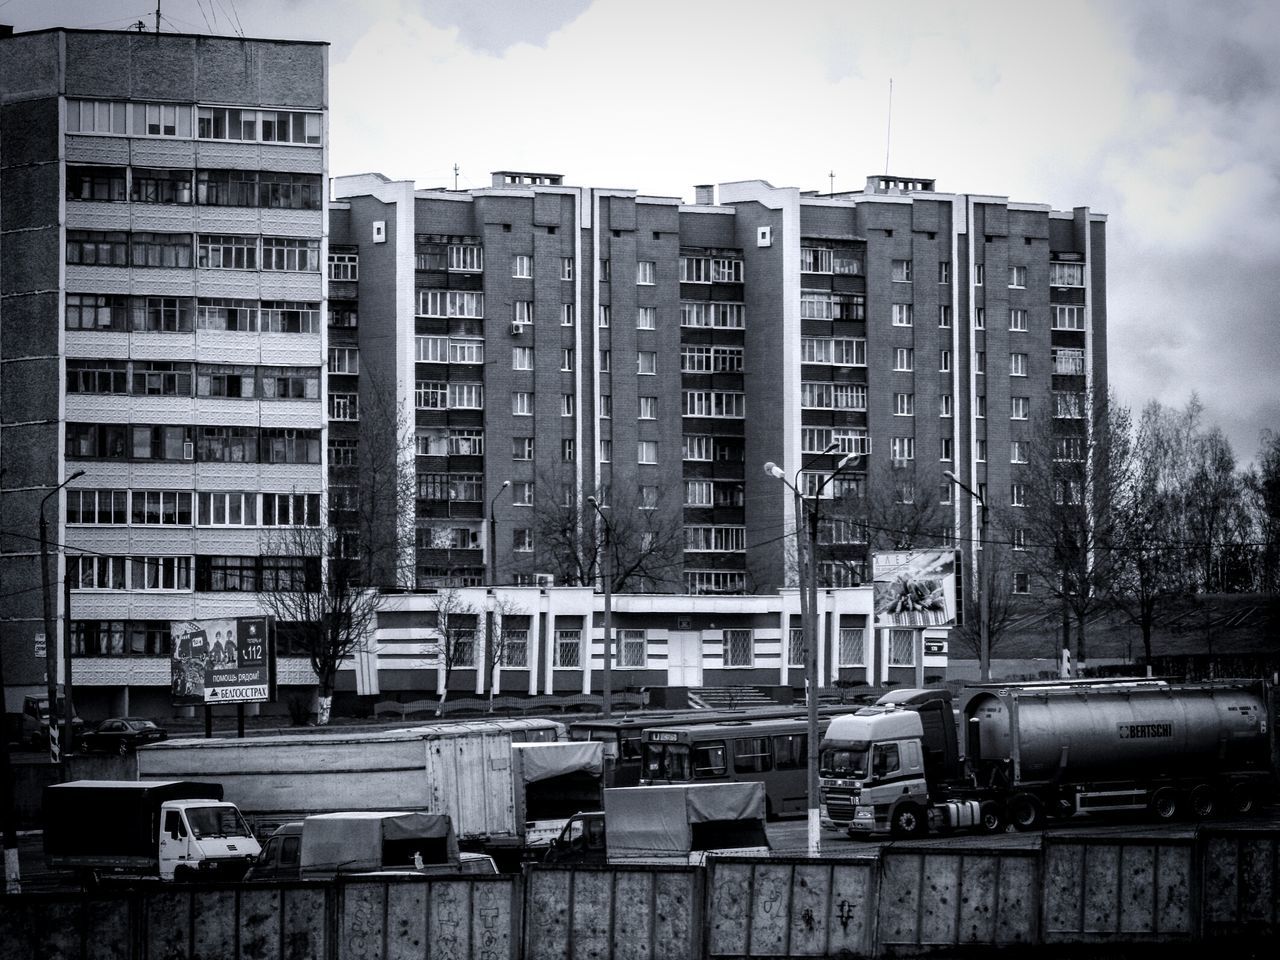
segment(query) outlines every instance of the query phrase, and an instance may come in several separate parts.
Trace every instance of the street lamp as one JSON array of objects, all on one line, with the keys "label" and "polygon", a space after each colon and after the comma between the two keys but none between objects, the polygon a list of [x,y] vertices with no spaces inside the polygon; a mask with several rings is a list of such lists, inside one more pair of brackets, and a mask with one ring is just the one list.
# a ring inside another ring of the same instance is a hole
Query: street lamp
[{"label": "street lamp", "polygon": [[[990,680],[990,625],[989,621],[990,585],[989,575],[991,564],[991,556],[983,556],[978,573],[979,660],[980,678],[984,683]],[[985,550],[987,540],[988,508],[982,495],[964,483],[951,471],[945,471],[944,476],[975,499],[980,507],[980,529],[978,543],[981,548]],[[971,552],[971,564],[977,564],[977,548]]]},{"label": "street lamp", "polygon": [[611,675],[612,647],[611,612],[612,576],[610,524],[595,496],[588,496],[587,501],[599,516],[604,528],[604,568],[602,577],[604,594],[604,653],[602,679],[603,696],[602,701],[602,717],[607,720],[611,715],[612,680]]},{"label": "street lamp", "polygon": [[[55,637],[51,587],[51,573],[49,565],[48,533],[45,509],[48,500],[55,495],[67,484],[85,474],[85,470],[77,470],[44,496],[40,504],[39,521],[42,567],[43,613],[45,633],[46,673],[49,703],[48,742],[51,761],[57,764],[62,764],[59,736],[55,722],[55,714],[57,703],[56,641]],[[68,689],[64,712],[67,716],[65,725],[69,749],[71,726],[70,722],[71,698]]]},{"label": "street lamp", "polygon": [[[802,626],[805,639],[805,668],[807,691],[807,777],[808,813],[807,834],[809,855],[815,857],[821,855],[821,832],[818,777],[819,728],[818,723],[818,635],[816,610],[817,600],[817,554],[820,497],[825,487],[856,455],[851,452],[843,457],[832,472],[821,480],[814,492],[812,510],[808,511],[808,529],[807,560],[801,559],[805,551],[800,529],[804,500],[799,488],[799,477],[814,461],[814,457],[796,472],[794,481],[789,481],[784,471],[773,462],[764,463],[764,473],[781,481],[792,491],[795,499],[798,567],[806,572],[805,583],[800,584]],[[839,447],[833,440],[818,456],[824,455]]]},{"label": "street lamp", "polygon": [[503,481],[497,492],[490,501],[488,515],[488,534],[487,567],[489,589],[486,600],[485,660],[487,671],[486,684],[489,688],[490,700],[490,712],[492,712],[494,675],[497,667],[494,651],[494,609],[497,602],[492,589],[496,584],[497,569],[496,552],[496,526],[495,515],[496,503],[503,491],[511,485],[510,479]]}]

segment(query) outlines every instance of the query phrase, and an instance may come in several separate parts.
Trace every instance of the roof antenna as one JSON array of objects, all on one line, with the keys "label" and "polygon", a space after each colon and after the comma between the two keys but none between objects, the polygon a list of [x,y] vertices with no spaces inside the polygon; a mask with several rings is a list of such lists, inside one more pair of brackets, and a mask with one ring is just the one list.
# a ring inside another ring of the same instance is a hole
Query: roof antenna
[{"label": "roof antenna", "polygon": [[155,30],[156,34],[160,34],[161,8],[161,0],[157,0],[155,15]]},{"label": "roof antenna", "polygon": [[453,187],[454,191],[458,190],[458,184],[459,166],[455,163],[453,166],[453,173],[454,183]]},{"label": "roof antenna", "polygon": [[828,175],[830,183],[829,193],[829,197],[834,197],[834,172],[835,171],[831,170]]},{"label": "roof antenna", "polygon": [[892,102],[893,80],[890,76],[888,91],[888,113],[886,139],[885,174],[888,175],[889,171],[889,165],[891,138]]}]

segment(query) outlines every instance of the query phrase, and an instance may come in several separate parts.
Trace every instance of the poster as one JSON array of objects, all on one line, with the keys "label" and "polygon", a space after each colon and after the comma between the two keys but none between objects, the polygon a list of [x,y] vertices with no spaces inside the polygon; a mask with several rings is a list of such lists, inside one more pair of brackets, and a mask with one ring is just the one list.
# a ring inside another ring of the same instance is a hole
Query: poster
[{"label": "poster", "polygon": [[172,649],[171,669],[172,699],[175,705],[262,702],[274,699],[275,651],[271,620],[266,617],[171,621]]},{"label": "poster", "polygon": [[909,627],[948,626],[954,621],[956,606],[956,557],[954,549],[927,550],[877,553],[872,555],[875,621],[877,627]]}]

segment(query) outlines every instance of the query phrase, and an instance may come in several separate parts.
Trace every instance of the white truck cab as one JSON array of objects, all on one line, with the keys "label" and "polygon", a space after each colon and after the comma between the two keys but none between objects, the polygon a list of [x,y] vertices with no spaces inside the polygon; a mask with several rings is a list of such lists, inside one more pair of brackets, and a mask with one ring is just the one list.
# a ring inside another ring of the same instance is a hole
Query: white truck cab
[{"label": "white truck cab", "polygon": [[238,864],[241,872],[259,855],[261,848],[236,806],[232,803],[204,799],[169,800],[160,807],[160,827],[158,841],[159,878],[167,880],[200,879],[212,876],[223,864]]},{"label": "white truck cab", "polygon": [[890,832],[901,835],[922,834],[927,826],[929,795],[922,742],[923,730],[919,713],[887,707],[862,709],[857,714],[833,718],[822,744],[820,758],[821,805],[823,827],[854,833]]}]

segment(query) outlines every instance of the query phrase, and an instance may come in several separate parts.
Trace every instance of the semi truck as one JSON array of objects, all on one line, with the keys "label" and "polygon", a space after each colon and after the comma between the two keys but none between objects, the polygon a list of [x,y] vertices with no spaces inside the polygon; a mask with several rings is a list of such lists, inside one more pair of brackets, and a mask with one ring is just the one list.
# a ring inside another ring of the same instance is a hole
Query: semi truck
[{"label": "semi truck", "polygon": [[45,820],[44,853],[50,868],[73,870],[86,884],[109,877],[157,877],[165,881],[239,880],[260,853],[260,847],[236,805],[223,800],[223,790],[219,784],[178,781],[137,782],[80,780],[46,786],[43,798]]},{"label": "semi truck", "polygon": [[583,865],[624,864],[703,864],[709,854],[768,855],[770,846],[765,827],[765,790],[760,782],[728,782],[710,784],[609,788],[604,791],[604,809],[580,813],[570,818],[543,858],[545,863]]},{"label": "semi truck", "polygon": [[328,879],[340,875],[450,876],[497,873],[493,859],[483,854],[460,852],[449,816],[406,812],[367,812],[317,815],[283,825],[274,832],[246,876],[246,881],[316,879]]},{"label": "semi truck", "polygon": [[819,749],[822,825],[855,836],[886,832],[901,838],[962,827],[993,833],[1010,823],[1022,831],[1040,828],[1047,819],[1110,811],[1144,812],[1161,822],[1183,815],[1202,819],[1220,812],[1248,815],[1273,788],[1276,767],[1271,688],[1264,681],[1225,681],[1196,684],[1134,679],[1110,681],[1053,681],[1017,684],[980,684],[962,690],[958,702],[944,689],[905,690],[886,695],[875,705],[833,720]]},{"label": "semi truck", "polygon": [[472,721],[387,730],[224,739],[172,740],[138,749],[138,779],[181,779],[222,783],[263,836],[283,823],[319,814],[395,810],[449,815],[463,848],[518,860],[527,848],[545,845],[577,810],[599,807],[603,775],[603,749],[600,743],[513,741],[512,734],[501,722]]}]

